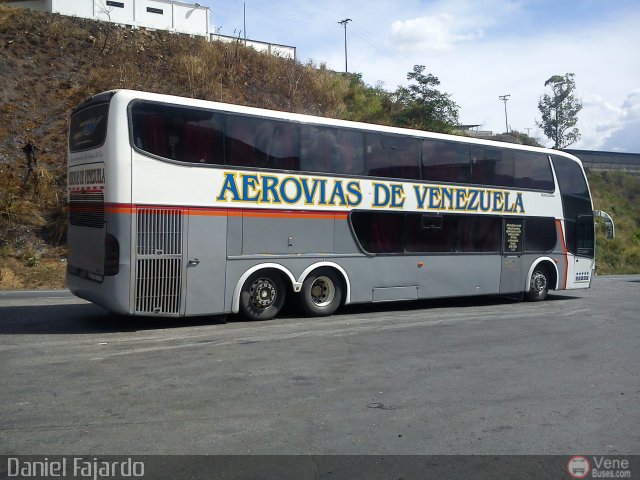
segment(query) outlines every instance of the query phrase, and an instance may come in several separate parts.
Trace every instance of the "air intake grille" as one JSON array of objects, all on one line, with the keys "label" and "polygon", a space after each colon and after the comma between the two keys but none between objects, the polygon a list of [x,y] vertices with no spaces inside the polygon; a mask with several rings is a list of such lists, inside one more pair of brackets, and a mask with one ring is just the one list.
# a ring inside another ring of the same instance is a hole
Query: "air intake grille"
[{"label": "air intake grille", "polygon": [[137,213],[136,274],[135,309],[136,313],[147,313],[172,315],[180,313],[182,282],[182,243],[183,219],[181,211],[168,209],[139,209]]},{"label": "air intake grille", "polygon": [[81,226],[93,228],[102,228],[105,222],[104,209],[104,197],[103,192],[71,192],[69,199],[69,224],[76,226]]}]

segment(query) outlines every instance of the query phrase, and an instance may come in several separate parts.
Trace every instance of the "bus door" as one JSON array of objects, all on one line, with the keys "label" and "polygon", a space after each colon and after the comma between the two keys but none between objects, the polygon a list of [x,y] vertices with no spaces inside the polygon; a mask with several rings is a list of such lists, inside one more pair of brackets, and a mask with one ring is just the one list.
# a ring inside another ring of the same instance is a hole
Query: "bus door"
[{"label": "bus door", "polygon": [[[576,222],[572,222],[566,221],[567,235],[570,250],[575,254],[569,257],[567,276],[567,288],[588,288],[592,279],[593,269],[595,265],[595,227],[593,214],[578,214]],[[568,229],[573,229],[574,233],[569,233]]]},{"label": "bus door", "polygon": [[186,268],[185,315],[202,315],[224,311],[225,278],[226,261],[227,215],[217,212],[195,209],[190,209],[187,218],[187,248],[185,260]]},{"label": "bus door", "polygon": [[503,238],[502,261],[500,283],[500,294],[520,292],[523,291],[524,279],[522,270],[523,266],[522,251],[523,253],[523,219],[519,218],[508,218],[503,220]]}]

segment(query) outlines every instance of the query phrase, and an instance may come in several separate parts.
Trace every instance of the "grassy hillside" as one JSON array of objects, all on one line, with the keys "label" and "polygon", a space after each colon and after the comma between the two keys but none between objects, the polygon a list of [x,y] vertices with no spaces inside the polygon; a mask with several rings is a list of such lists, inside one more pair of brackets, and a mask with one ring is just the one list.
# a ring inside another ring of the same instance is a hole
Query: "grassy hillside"
[{"label": "grassy hillside", "polygon": [[[210,43],[198,38],[161,32],[127,29],[111,24],[11,8],[0,4],[0,113],[0,288],[60,287],[64,285],[66,216],[65,191],[66,134],[69,111],[78,103],[96,93],[115,88],[129,88],[344,119],[390,124],[401,106],[395,102],[393,94],[364,84],[358,75],[344,75],[330,71],[322,65],[306,64],[262,54],[238,44]],[[604,256],[602,273],[640,271],[638,260],[638,221],[633,215],[632,200],[621,206],[627,197],[624,189],[633,187],[635,179],[594,177],[594,195],[602,208],[613,213],[620,227],[620,238],[599,250]]]},{"label": "grassy hillside", "polygon": [[640,210],[638,206],[640,201],[640,177],[614,172],[593,172],[588,175],[595,209],[607,211],[613,217],[616,227],[616,238],[612,240],[604,240],[604,232],[601,226],[598,232],[597,241],[597,273],[602,274],[622,273],[627,274],[640,272]]},{"label": "grassy hillside", "polygon": [[[0,4],[0,150],[0,288],[22,288],[63,286],[64,279],[66,131],[69,111],[77,104],[94,94],[116,88],[129,88],[267,108],[356,120],[383,122],[388,95],[380,89],[366,87],[358,77],[337,74],[322,67],[264,55],[238,44],[209,43],[203,39],[169,33],[127,29],[111,24],[11,8]],[[35,160],[27,158],[29,149],[34,151]]]}]

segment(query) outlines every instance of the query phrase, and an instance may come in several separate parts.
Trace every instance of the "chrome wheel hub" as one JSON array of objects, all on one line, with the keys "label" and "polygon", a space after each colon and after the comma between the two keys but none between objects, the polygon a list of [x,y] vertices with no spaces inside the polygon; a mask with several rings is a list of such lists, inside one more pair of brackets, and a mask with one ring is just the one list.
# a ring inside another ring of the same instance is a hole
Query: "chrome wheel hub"
[{"label": "chrome wheel hub", "polygon": [[538,294],[542,293],[547,287],[547,280],[544,274],[540,273],[541,272],[536,272],[533,276],[531,281],[531,285],[532,291]]},{"label": "chrome wheel hub", "polygon": [[333,300],[335,296],[335,286],[332,280],[325,276],[321,276],[316,278],[311,286],[310,293],[311,300],[317,307],[324,307],[330,304]]}]

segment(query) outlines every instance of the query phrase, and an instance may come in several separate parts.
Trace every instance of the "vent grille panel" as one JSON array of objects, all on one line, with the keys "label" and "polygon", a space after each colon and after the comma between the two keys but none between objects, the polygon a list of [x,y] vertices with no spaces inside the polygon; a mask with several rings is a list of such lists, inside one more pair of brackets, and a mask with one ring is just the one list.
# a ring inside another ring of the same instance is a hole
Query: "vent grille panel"
[{"label": "vent grille panel", "polygon": [[80,226],[94,228],[103,228],[105,222],[104,205],[104,196],[103,192],[71,192],[69,198],[69,223],[74,226]]},{"label": "vent grille panel", "polygon": [[137,259],[136,297],[136,313],[175,314],[180,313],[181,295],[181,259]]},{"label": "vent grille panel", "polygon": [[136,272],[135,311],[141,313],[176,315],[180,313],[182,285],[183,216],[181,211],[173,209],[160,209],[142,208],[137,210]]},{"label": "vent grille panel", "polygon": [[182,255],[182,212],[175,210],[139,209],[137,217],[138,236],[137,245],[137,255]]}]

